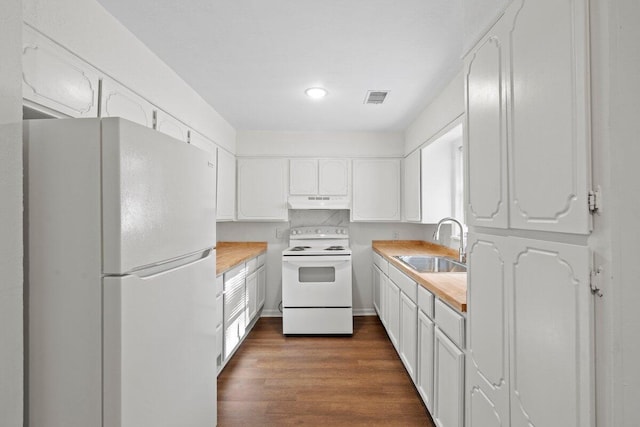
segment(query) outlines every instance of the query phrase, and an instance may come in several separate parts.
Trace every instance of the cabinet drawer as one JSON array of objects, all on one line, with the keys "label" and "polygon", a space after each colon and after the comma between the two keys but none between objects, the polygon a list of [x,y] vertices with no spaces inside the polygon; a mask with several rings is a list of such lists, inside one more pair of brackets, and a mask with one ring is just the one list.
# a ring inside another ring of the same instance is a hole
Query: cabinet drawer
[{"label": "cabinet drawer", "polygon": [[264,252],[257,257],[257,268],[259,268],[265,264],[266,259],[266,255]]},{"label": "cabinet drawer", "polygon": [[221,295],[224,289],[224,277],[221,273],[221,275],[217,276],[216,281],[216,296]]},{"label": "cabinet drawer", "polygon": [[393,265],[389,265],[389,277],[402,291],[405,294],[410,298],[413,303],[417,303],[417,283],[412,279],[406,275]]},{"label": "cabinet drawer", "polygon": [[243,263],[224,273],[224,290],[227,290],[235,285],[237,286],[239,282],[243,282],[246,276],[246,271],[244,263]]},{"label": "cabinet drawer", "polygon": [[382,256],[375,252],[373,252],[373,258],[374,264],[378,266],[383,273],[388,276],[389,272],[389,264],[387,260],[382,257]]},{"label": "cabinet drawer", "polygon": [[249,275],[251,274],[257,269],[258,265],[258,261],[257,257],[251,259],[246,262],[246,274]]},{"label": "cabinet drawer", "polygon": [[434,319],[434,295],[429,291],[421,286],[417,286],[418,302],[418,306],[429,318]]},{"label": "cabinet drawer", "polygon": [[438,327],[460,348],[464,348],[464,330],[465,326],[464,317],[451,308],[439,299],[436,299],[435,304],[435,320]]}]

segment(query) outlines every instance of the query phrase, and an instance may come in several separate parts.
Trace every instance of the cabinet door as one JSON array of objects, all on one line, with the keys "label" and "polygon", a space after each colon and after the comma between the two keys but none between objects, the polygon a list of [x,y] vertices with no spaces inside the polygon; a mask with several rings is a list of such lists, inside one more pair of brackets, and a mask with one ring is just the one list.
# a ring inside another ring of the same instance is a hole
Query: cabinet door
[{"label": "cabinet door", "polygon": [[188,142],[188,127],[178,120],[172,116],[166,113],[161,110],[157,110],[157,118],[156,129],[161,132],[173,137],[179,140],[184,142]]},{"label": "cabinet door", "polygon": [[[583,234],[588,234],[591,229],[591,219],[587,202],[590,185],[590,131],[588,2],[584,0],[519,0],[512,3],[503,18],[509,24],[510,50],[510,75],[509,110],[513,113],[509,121],[510,191],[510,224],[514,228]],[[540,22],[546,22],[542,32]]]},{"label": "cabinet door", "polygon": [[286,221],[288,217],[287,200],[288,165],[287,159],[238,159],[238,220]]},{"label": "cabinet door", "polygon": [[434,323],[423,311],[418,310],[418,348],[416,386],[426,406],[429,411],[433,411],[434,362],[433,364],[434,350]]},{"label": "cabinet door", "polygon": [[217,156],[217,147],[215,143],[204,136],[197,132],[192,130],[190,134],[190,144],[210,153]]},{"label": "cabinet door", "polygon": [[319,178],[318,191],[320,195],[340,195],[344,196],[348,195],[349,185],[349,160],[343,159],[321,159],[318,164]]},{"label": "cabinet door", "polygon": [[255,272],[246,277],[246,308],[247,306],[246,315],[246,325],[249,325],[255,316],[257,312],[258,304],[258,274],[256,270]]},{"label": "cabinet door", "polygon": [[399,337],[400,357],[404,364],[409,375],[415,383],[416,381],[417,334],[417,305],[403,292],[400,293],[400,324]]},{"label": "cabinet door", "polygon": [[434,367],[434,409],[432,413],[434,421],[438,427],[463,427],[464,423],[464,353],[436,326],[435,332]]},{"label": "cabinet door", "polygon": [[358,159],[353,161],[353,204],[351,212],[352,221],[397,221],[401,219],[400,210],[400,159]]},{"label": "cabinet door", "polygon": [[265,302],[266,296],[266,268],[263,264],[257,271],[258,278],[257,287],[257,308],[259,309],[263,307]]},{"label": "cabinet door", "polygon": [[466,173],[465,178],[466,220],[469,225],[499,228],[508,228],[509,197],[508,192],[507,157],[506,94],[508,74],[506,69],[508,49],[508,33],[505,25],[501,20],[485,36],[468,55],[465,60],[465,85],[466,123],[464,140]]},{"label": "cabinet door", "polygon": [[589,277],[589,251],[587,247],[544,241],[512,238],[510,250],[513,264],[510,300],[510,351],[511,427],[541,426],[562,427],[594,426],[595,421],[593,409],[594,395],[593,297],[590,290]]},{"label": "cabinet door", "polygon": [[389,337],[396,350],[399,351],[400,314],[400,288],[392,281],[387,278],[387,320],[386,324]]},{"label": "cabinet door", "polygon": [[290,159],[290,170],[289,193],[292,195],[316,195],[318,192],[318,161],[314,159]]},{"label": "cabinet door", "polygon": [[234,155],[218,147],[217,192],[217,221],[231,221],[235,219],[236,209],[236,160]]},{"label": "cabinet door", "polygon": [[102,81],[101,90],[100,117],[120,117],[142,125],[146,127],[153,128],[153,122],[154,106],[143,98],[111,79],[105,77]]},{"label": "cabinet door", "polygon": [[453,194],[454,186],[453,177],[454,171],[453,167],[454,163],[454,146],[456,141],[445,134],[444,136],[421,149],[421,156],[422,184],[421,188],[422,194],[422,223],[437,223],[441,218],[453,216]]},{"label": "cabinet door", "polygon": [[387,304],[388,306],[388,294],[389,294],[388,290],[389,284],[388,286],[389,279],[381,270],[380,272],[380,318],[386,329],[387,327],[388,309]]},{"label": "cabinet door", "polygon": [[403,206],[404,220],[412,222],[419,222],[421,219],[421,155],[420,150],[416,150],[415,152],[403,159]]},{"label": "cabinet door", "polygon": [[22,91],[25,104],[40,111],[60,117],[68,116],[77,118],[98,116],[99,78],[98,72],[82,60],[27,25],[23,25],[22,76]]},{"label": "cabinet door", "polygon": [[468,278],[467,345],[466,396],[468,400],[467,411],[467,427],[501,427],[508,425],[509,413],[509,342],[507,280],[510,267],[507,249],[507,239],[498,236],[470,233],[468,244]]},{"label": "cabinet door", "polygon": [[381,289],[382,281],[381,277],[382,273],[380,269],[374,265],[372,266],[373,298],[373,304],[376,312],[381,316],[381,309],[380,311],[381,303]]}]

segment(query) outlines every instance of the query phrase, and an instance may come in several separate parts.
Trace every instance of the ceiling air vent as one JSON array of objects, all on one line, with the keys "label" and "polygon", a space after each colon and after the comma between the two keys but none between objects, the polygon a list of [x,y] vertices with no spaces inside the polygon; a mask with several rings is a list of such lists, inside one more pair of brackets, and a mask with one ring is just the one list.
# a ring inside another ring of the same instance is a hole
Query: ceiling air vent
[{"label": "ceiling air vent", "polygon": [[382,104],[387,96],[389,92],[389,91],[374,90],[370,90],[369,92],[368,90],[365,100],[364,104]]}]

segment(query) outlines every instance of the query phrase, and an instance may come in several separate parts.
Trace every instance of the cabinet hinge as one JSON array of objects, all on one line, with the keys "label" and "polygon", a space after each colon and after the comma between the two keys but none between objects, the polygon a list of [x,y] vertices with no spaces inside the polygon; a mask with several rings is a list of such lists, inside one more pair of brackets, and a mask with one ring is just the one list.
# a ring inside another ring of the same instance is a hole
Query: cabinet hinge
[{"label": "cabinet hinge", "polygon": [[157,129],[157,110],[153,110],[152,117],[152,127],[153,129]]},{"label": "cabinet hinge", "polygon": [[593,214],[597,213],[599,210],[601,206],[600,205],[601,194],[600,193],[600,189],[598,188],[599,189],[589,191],[588,196],[588,204],[589,212]]},{"label": "cabinet hinge", "polygon": [[600,288],[600,276],[602,272],[602,267],[598,267],[590,272],[590,288],[592,294],[599,297],[603,297],[603,294]]},{"label": "cabinet hinge", "polygon": [[191,131],[189,130],[187,130],[187,143],[190,144],[191,142]]}]

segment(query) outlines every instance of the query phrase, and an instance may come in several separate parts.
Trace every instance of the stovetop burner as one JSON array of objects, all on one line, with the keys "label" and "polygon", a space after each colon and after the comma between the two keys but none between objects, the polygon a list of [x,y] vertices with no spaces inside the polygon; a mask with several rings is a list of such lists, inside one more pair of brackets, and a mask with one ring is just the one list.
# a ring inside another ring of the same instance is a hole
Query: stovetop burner
[{"label": "stovetop burner", "polygon": [[312,247],[308,246],[297,246],[290,249],[292,251],[304,251],[305,249],[309,249]]},{"label": "stovetop burner", "polygon": [[338,251],[347,249],[343,246],[330,246],[326,248],[325,249],[325,250],[330,251]]}]

